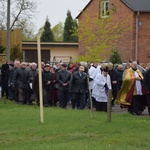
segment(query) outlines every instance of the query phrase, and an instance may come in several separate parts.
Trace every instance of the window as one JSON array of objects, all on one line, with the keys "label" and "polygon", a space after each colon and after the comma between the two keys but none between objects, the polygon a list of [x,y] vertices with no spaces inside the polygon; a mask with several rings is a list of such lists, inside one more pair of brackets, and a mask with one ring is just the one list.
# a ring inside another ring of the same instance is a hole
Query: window
[{"label": "window", "polygon": [[110,4],[109,0],[102,0],[100,4],[101,6],[100,13],[102,18],[105,18],[109,16],[110,11],[109,4]]}]

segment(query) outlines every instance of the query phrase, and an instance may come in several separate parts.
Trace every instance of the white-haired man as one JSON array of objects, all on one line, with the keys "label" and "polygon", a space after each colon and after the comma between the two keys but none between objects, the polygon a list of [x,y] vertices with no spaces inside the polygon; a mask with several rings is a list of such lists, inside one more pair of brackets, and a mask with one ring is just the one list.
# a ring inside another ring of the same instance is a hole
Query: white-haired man
[{"label": "white-haired man", "polygon": [[26,68],[26,62],[22,62],[21,65],[21,67],[15,70],[17,71],[14,72],[13,83],[13,87],[17,82],[18,94],[19,92],[18,103],[21,104],[26,104],[27,102],[27,96],[26,98],[28,87],[29,89],[29,81],[30,77],[29,72]]},{"label": "white-haired man", "polygon": [[32,101],[36,99],[35,95],[32,88],[32,84],[34,76],[37,74],[37,64],[34,62],[30,63],[29,73],[30,75],[30,81],[29,79],[30,86],[28,90],[28,101],[29,105],[32,105]]},{"label": "white-haired man", "polygon": [[140,115],[143,111],[145,107],[143,102],[143,95],[141,82],[143,79],[144,78],[140,70],[137,69],[137,62],[135,61],[133,61],[131,65],[131,68],[125,70],[124,74],[122,87],[117,96],[116,100],[121,106],[122,107],[128,108],[128,112],[135,115]]}]

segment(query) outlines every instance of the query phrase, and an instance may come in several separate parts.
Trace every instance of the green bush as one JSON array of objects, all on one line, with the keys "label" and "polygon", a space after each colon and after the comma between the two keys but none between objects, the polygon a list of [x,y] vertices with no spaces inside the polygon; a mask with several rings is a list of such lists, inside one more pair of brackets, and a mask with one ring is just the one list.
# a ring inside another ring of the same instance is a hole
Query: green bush
[{"label": "green bush", "polygon": [[112,49],[111,51],[110,60],[109,58],[110,62],[112,62],[114,64],[118,64],[122,63],[121,57],[118,50],[116,49]]},{"label": "green bush", "polygon": [[19,45],[14,45],[11,49],[10,58],[11,60],[15,60],[17,58],[20,60],[22,60],[22,55],[21,51],[19,47]]},{"label": "green bush", "polygon": [[2,54],[5,49],[0,43],[0,54],[1,52]]}]

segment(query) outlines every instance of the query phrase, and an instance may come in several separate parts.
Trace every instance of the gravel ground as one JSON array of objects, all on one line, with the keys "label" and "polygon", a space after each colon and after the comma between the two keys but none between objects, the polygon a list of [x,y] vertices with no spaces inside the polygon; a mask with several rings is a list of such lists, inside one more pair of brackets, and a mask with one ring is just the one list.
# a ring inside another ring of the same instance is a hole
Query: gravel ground
[{"label": "gravel ground", "polygon": [[[121,106],[117,104],[115,104],[112,108],[111,112],[114,113],[128,113],[128,110],[127,109],[123,109],[119,107]],[[148,111],[147,106],[140,116],[149,116],[148,113]],[[67,109],[72,109],[71,106],[71,104],[68,104],[67,107]],[[85,105],[85,109],[90,110],[87,105],[86,107]],[[95,111],[95,108],[93,108],[93,111]]]},{"label": "gravel ground", "polygon": [[[119,113],[128,113],[128,111],[129,110],[125,109],[120,108],[120,106],[116,104],[112,107],[112,112]],[[140,116],[149,116],[148,113],[148,111],[147,106]]]},{"label": "gravel ground", "polygon": [[[128,113],[128,110],[126,109],[119,108],[121,107],[117,104],[115,104],[112,108],[111,112],[114,113]],[[149,116],[148,113],[148,111],[147,106],[140,116]],[[67,107],[67,109],[71,109],[71,105],[69,104]],[[85,109],[89,109],[90,110],[87,105],[85,108]],[[95,108],[93,108],[93,111],[95,111]]]}]

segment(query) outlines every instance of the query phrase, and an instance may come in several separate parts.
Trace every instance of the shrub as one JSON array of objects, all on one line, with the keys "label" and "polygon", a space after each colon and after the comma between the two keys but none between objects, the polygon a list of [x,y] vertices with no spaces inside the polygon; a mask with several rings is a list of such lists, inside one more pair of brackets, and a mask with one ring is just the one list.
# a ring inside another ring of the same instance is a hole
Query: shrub
[{"label": "shrub", "polygon": [[1,52],[2,54],[5,49],[0,43],[0,54]]},{"label": "shrub", "polygon": [[111,51],[110,60],[109,58],[110,62],[113,62],[111,63],[115,64],[119,63],[118,64],[122,63],[121,57],[117,49],[112,49]]},{"label": "shrub", "polygon": [[22,54],[20,50],[19,45],[14,45],[11,49],[10,58],[11,60],[15,60],[17,58],[20,60],[22,60]]}]

